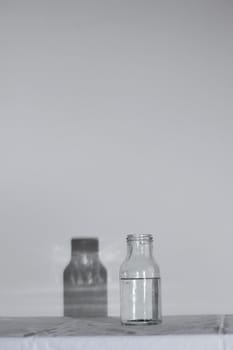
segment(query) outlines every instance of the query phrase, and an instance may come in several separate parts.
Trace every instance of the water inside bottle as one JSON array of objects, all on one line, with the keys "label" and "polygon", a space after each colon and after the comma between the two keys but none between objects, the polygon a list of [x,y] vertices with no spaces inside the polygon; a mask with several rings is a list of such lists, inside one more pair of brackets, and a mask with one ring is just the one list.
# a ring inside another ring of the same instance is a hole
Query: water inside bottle
[{"label": "water inside bottle", "polygon": [[121,303],[121,319],[122,323],[132,324],[141,323],[161,323],[161,301],[159,300],[160,296],[160,278],[121,278],[120,281]]}]

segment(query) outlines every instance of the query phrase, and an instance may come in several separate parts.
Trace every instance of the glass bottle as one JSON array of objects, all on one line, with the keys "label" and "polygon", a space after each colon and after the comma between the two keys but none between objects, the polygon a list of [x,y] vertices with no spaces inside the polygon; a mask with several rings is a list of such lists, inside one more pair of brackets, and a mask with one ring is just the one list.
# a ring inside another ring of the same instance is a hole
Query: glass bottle
[{"label": "glass bottle", "polygon": [[153,257],[153,235],[148,235],[141,234],[137,235],[127,235],[127,256],[120,268],[120,309],[121,323],[126,325],[145,324],[156,324],[162,322],[161,307],[161,284],[159,267]]},{"label": "glass bottle", "polygon": [[99,260],[98,247],[98,238],[74,238],[71,242],[71,249],[72,253],[71,260],[67,267],[65,268],[63,276],[64,288],[64,316],[68,316],[77,318],[86,317],[98,317],[107,316],[107,270]]}]

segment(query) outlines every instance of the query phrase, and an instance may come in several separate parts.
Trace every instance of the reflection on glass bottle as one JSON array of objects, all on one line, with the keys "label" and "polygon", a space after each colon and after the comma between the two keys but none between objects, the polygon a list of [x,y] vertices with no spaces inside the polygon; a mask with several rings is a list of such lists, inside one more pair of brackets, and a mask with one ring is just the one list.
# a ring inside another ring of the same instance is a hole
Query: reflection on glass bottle
[{"label": "reflection on glass bottle", "polygon": [[82,317],[86,317],[107,316],[107,271],[100,261],[98,251],[98,238],[75,238],[71,240],[72,255],[71,260],[67,267],[65,268],[63,277],[64,287],[64,316],[75,317],[77,318]]},{"label": "reflection on glass bottle", "polygon": [[127,235],[127,256],[120,269],[120,306],[121,320],[122,324],[130,324],[134,325],[139,324],[153,324],[160,323],[162,319],[161,310],[161,285],[159,268],[153,257],[152,249],[153,235]]}]

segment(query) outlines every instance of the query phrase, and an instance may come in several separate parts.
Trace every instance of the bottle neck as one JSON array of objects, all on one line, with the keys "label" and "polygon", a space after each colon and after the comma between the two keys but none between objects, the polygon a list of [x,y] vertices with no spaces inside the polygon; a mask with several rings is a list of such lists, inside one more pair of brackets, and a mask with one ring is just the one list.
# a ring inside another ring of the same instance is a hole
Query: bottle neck
[{"label": "bottle neck", "polygon": [[136,240],[134,241],[128,241],[127,244],[127,255],[128,259],[133,257],[137,257],[152,258],[153,256],[153,249],[152,242],[148,241],[144,241]]}]

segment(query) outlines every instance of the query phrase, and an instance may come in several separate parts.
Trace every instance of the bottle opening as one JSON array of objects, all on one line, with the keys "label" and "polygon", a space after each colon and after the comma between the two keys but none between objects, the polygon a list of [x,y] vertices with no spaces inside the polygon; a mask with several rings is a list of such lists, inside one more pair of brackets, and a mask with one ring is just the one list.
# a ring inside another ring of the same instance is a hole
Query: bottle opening
[{"label": "bottle opening", "polygon": [[153,241],[153,235],[151,234],[131,234],[127,235],[127,241]]}]

